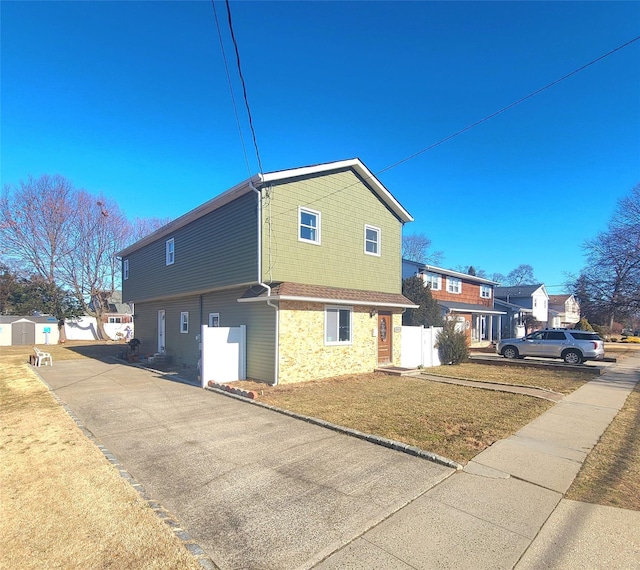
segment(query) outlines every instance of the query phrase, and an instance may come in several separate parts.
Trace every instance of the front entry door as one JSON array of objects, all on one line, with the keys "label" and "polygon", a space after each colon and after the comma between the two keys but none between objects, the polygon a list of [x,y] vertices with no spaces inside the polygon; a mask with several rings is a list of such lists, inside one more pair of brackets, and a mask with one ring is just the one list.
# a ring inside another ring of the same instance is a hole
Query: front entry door
[{"label": "front entry door", "polygon": [[165,354],[165,310],[158,310],[158,353]]},{"label": "front entry door", "polygon": [[378,364],[390,364],[392,361],[392,321],[390,313],[378,313]]}]

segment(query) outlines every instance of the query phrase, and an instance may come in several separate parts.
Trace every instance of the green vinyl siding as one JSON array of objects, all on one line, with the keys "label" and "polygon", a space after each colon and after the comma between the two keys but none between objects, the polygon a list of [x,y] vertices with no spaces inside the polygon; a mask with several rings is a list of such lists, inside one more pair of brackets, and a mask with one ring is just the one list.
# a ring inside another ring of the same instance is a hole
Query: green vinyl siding
[{"label": "green vinyl siding", "polygon": [[[263,236],[263,280],[268,281],[286,281],[394,293],[401,292],[401,247],[402,223],[351,169],[327,175],[315,176],[273,185],[263,203],[265,222]],[[304,207],[321,213],[320,245],[298,241],[298,207]],[[380,256],[365,254],[365,225],[380,228]]]},{"label": "green vinyl siding", "polygon": [[[128,301],[138,302],[165,297],[173,297],[256,281],[258,241],[257,234],[257,196],[251,192],[209,213],[168,235],[135,251],[126,257],[129,262],[129,278],[123,281],[123,297]],[[166,240],[174,238],[174,264],[166,265]]]},{"label": "green vinyl siding", "polygon": [[[243,287],[231,289],[199,295],[135,304],[135,336],[141,340],[141,353],[147,355],[157,353],[158,311],[165,310],[165,342],[166,352],[180,368],[197,369],[200,353],[199,338],[201,323],[207,326],[209,313],[219,313],[221,327],[234,327],[246,324],[247,342],[247,378],[273,383],[275,371],[275,309],[263,303],[240,303],[236,300],[247,290]],[[185,311],[189,311],[189,330],[186,334],[180,332],[180,314]]]},{"label": "green vinyl siding", "polygon": [[247,344],[247,377],[251,379],[273,382],[275,371],[275,327],[276,317],[274,308],[267,306],[265,302],[240,303],[236,300],[247,290],[243,288],[217,292],[203,295],[203,323],[207,325],[209,313],[220,313],[220,327],[234,327],[246,324]]}]

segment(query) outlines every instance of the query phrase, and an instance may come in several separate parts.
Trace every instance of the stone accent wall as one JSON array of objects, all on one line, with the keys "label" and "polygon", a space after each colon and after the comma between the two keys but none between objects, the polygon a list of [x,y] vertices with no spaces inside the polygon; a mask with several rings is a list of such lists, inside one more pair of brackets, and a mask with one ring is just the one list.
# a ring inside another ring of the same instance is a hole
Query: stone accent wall
[{"label": "stone accent wall", "polygon": [[[353,305],[352,326],[352,345],[324,345],[325,305],[320,303],[294,302],[283,302],[279,305],[279,383],[292,383],[348,374],[372,372],[377,366],[377,335],[373,335],[377,326],[377,316],[370,317],[370,307]],[[393,332],[393,363],[400,363],[401,339],[401,332]],[[393,314],[393,328],[401,327],[401,314]]]}]

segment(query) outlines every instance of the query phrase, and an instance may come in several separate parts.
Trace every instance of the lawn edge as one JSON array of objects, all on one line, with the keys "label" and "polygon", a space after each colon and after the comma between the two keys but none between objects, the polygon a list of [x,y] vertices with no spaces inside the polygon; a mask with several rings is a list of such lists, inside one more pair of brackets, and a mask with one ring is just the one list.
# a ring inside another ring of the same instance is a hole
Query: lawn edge
[{"label": "lawn edge", "polygon": [[464,466],[450,459],[428,451],[394,440],[366,433],[339,425],[317,418],[304,415],[245,397],[228,392],[224,389],[213,386],[206,386],[205,389],[246,403],[254,405],[297,419],[322,427],[384,447],[410,455],[457,470],[463,470]]}]

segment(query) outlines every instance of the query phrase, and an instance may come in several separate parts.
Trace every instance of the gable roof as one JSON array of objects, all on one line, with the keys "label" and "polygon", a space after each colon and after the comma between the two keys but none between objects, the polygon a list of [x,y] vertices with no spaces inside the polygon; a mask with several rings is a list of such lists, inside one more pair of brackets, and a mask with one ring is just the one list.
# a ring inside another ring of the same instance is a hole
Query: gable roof
[{"label": "gable roof", "polygon": [[574,296],[571,294],[565,294],[563,295],[549,295],[549,302],[555,304],[563,304],[570,298]]},{"label": "gable roof", "polygon": [[359,176],[361,180],[389,209],[403,223],[410,222],[414,219],[384,186],[358,158],[353,158],[346,160],[338,161],[261,174],[256,174],[165,225],[142,239],[119,252],[117,257],[123,257],[140,248],[172,233],[178,229],[229,203],[243,195],[270,184],[310,176],[351,169]]},{"label": "gable roof", "polygon": [[418,271],[426,271],[454,277],[474,282],[492,285],[498,285],[498,282],[484,278],[452,270],[426,264],[406,259],[402,259],[402,263],[406,265],[414,265]]},{"label": "gable roof", "polygon": [[508,297],[512,298],[529,297],[541,288],[544,290],[544,285],[540,283],[541,284],[529,285],[523,285],[507,287],[496,287],[494,290],[494,296],[504,298]]}]

